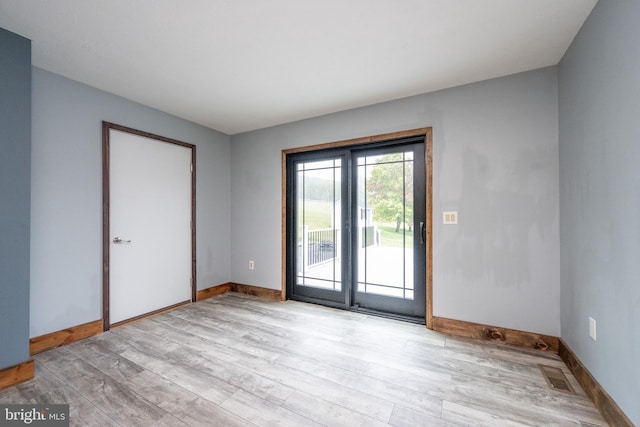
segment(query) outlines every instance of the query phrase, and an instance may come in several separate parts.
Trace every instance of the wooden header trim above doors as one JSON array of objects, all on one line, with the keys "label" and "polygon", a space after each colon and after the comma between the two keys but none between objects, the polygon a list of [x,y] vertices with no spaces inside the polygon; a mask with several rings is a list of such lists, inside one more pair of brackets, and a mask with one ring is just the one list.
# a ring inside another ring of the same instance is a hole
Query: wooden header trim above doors
[{"label": "wooden header trim above doors", "polygon": [[287,155],[296,153],[313,151],[334,148],[351,146],[384,141],[389,140],[419,136],[426,136],[425,140],[431,140],[432,127],[430,127],[409,130],[377,135],[346,140],[325,143],[283,150],[283,154]]}]

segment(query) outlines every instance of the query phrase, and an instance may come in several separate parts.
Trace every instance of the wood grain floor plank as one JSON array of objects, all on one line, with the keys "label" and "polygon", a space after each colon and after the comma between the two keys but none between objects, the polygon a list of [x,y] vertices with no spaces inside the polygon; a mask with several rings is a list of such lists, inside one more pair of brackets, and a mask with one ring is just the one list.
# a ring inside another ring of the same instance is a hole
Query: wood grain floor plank
[{"label": "wood grain floor plank", "polygon": [[[492,361],[488,356],[487,359],[482,361],[485,366],[493,368],[484,371],[491,373],[497,370],[498,366],[504,371],[513,373],[523,377],[527,377],[527,373],[522,373],[520,367],[516,366],[503,363],[500,365],[500,360],[497,362]],[[408,384],[414,383],[413,386],[414,389],[426,389],[433,390],[433,388],[415,381],[412,374],[409,374],[403,382],[406,386],[408,380]],[[386,374],[394,371],[385,364],[379,373]],[[384,379],[397,378],[402,378],[402,375],[398,376],[396,372],[396,374],[387,375]],[[538,373],[538,369],[536,365],[528,368],[530,372]],[[417,371],[414,366],[409,364],[414,374]],[[513,378],[502,378],[502,380],[513,381]],[[508,357],[505,359],[510,362],[512,358]],[[497,354],[500,354],[500,349],[496,349]],[[326,342],[322,342],[321,345],[327,345]],[[438,392],[444,393],[444,390],[439,390]],[[478,372],[477,363],[475,371]],[[477,362],[477,353],[475,353],[476,360]],[[486,353],[493,354],[493,352],[488,352]],[[540,358],[537,359],[539,362]],[[543,380],[539,378],[541,381]],[[305,343],[308,344],[309,342]]]},{"label": "wood grain floor plank", "polygon": [[249,424],[246,419],[210,401],[187,389],[150,372],[146,371],[131,378],[125,383],[129,388],[142,395],[151,402],[182,420],[188,425],[207,427],[212,425],[229,426],[244,426]]},{"label": "wood grain floor plank", "polygon": [[170,349],[164,354],[168,354],[181,348],[192,348],[206,353],[215,354],[217,358],[225,362],[230,363],[234,362],[237,358],[237,353],[229,350],[227,335],[224,333],[207,331],[207,333],[202,332],[203,327],[192,323],[185,325],[186,329],[174,328],[173,322],[168,324],[161,319],[153,319],[153,321],[147,322],[138,330],[143,333],[172,344]]},{"label": "wood grain floor plank", "polygon": [[389,421],[389,424],[396,427],[451,427],[455,425],[440,418],[440,414],[436,417],[429,414],[423,413],[400,405],[396,405]]},{"label": "wood grain floor plank", "polygon": [[[569,405],[560,404],[558,410],[551,405],[547,406],[541,403],[535,393],[528,393],[516,386],[507,391],[501,390],[494,384],[486,384],[482,389],[472,386],[456,385],[444,400],[467,408],[489,414],[497,419],[524,424],[543,425],[562,425],[573,426],[580,421],[581,413],[569,410]],[[564,393],[552,390],[553,393],[545,393],[550,402],[556,400],[566,402]]]},{"label": "wood grain floor plank", "polygon": [[272,379],[268,376],[259,374],[255,371],[249,370],[243,365],[223,364],[214,355],[203,353],[200,354],[187,349],[182,349],[172,352],[172,357],[187,359],[188,358],[190,366],[196,369],[230,385],[234,385],[240,389],[274,403],[280,405],[293,393],[294,389],[278,381]]},{"label": "wood grain floor plank", "polygon": [[238,387],[233,386],[187,365],[148,354],[132,350],[128,350],[121,355],[142,366],[147,370],[156,374],[195,393],[204,398],[218,404],[225,400],[238,390]]},{"label": "wood grain floor plank", "polygon": [[[242,294],[228,293],[151,317],[35,356],[35,379],[0,391],[0,403],[70,403],[71,425],[243,426],[250,425],[319,426],[414,426],[539,425],[600,427],[606,425],[558,356],[453,337],[427,330],[422,326],[304,303],[269,301]],[[540,372],[538,364],[560,367],[578,392],[574,396],[549,389]]]},{"label": "wood grain floor plank", "polygon": [[[19,385],[15,385],[17,386],[10,387],[0,390],[0,404],[17,404],[30,403],[30,399],[20,392]],[[37,376],[35,379],[22,384],[30,384],[37,380]]]},{"label": "wood grain floor plank", "polygon": [[330,402],[319,397],[310,395],[302,392],[296,392],[285,402],[284,407],[294,412],[316,421],[321,424],[327,426],[366,427],[375,427],[389,425],[385,422],[379,421],[375,419],[350,410],[342,406]]},{"label": "wood grain floor plank", "polygon": [[512,382],[506,383],[498,382],[488,383],[483,380],[479,380],[470,376],[454,375],[455,392],[451,393],[451,400],[461,396],[471,397],[476,401],[481,402],[488,397],[481,392],[484,387],[491,390],[491,401],[500,402],[506,413],[512,412],[517,413],[519,421],[524,422],[529,419],[535,418],[548,424],[570,422],[577,420],[582,420],[592,422],[600,419],[600,415],[592,404],[587,400],[576,395],[558,392],[550,394],[548,386],[544,383],[536,384],[532,382]]},{"label": "wood grain floor plank", "polygon": [[[361,413],[370,415],[371,417],[386,420],[389,416],[393,405],[387,400],[378,398],[374,396],[319,377],[312,376],[282,364],[251,355],[248,355],[239,362],[243,369],[258,372],[265,377],[282,384],[292,391],[297,390],[325,399],[336,404],[346,406]],[[246,389],[254,394],[263,397],[260,393]]]},{"label": "wood grain floor plank", "polygon": [[[398,359],[402,357],[402,351],[395,354],[380,353],[380,347],[374,350],[360,346],[355,342],[347,342],[341,337],[330,339],[324,337],[317,339],[302,329],[298,332],[295,328],[285,329],[284,324],[278,327],[287,332],[279,332],[276,326],[271,325],[269,329],[255,327],[253,331],[244,337],[256,345],[269,345],[276,348],[286,348],[291,352],[300,352],[300,348],[314,347],[313,355],[325,361],[332,357],[336,366],[358,372],[362,372],[368,362],[372,360],[377,361],[379,357],[383,357],[390,363],[397,363],[403,367],[403,362]],[[370,357],[363,361],[362,357],[375,351],[378,357]],[[393,347],[386,340],[385,351]],[[249,319],[247,323],[255,323],[256,319]],[[249,326],[245,324],[241,326]]]},{"label": "wood grain floor plank", "polygon": [[[99,342],[86,341],[74,344],[67,349],[77,356],[82,358],[88,363],[125,385],[132,391],[171,414],[178,415],[180,419],[188,419],[188,425],[199,425],[206,426],[211,424],[228,426],[235,425],[239,426],[247,424],[244,420],[229,413],[220,407],[207,401],[179,386],[163,379],[118,354],[111,351],[105,341]],[[177,424],[174,419],[164,416],[162,422]]]},{"label": "wood grain floor plank", "polygon": [[[13,390],[22,397],[21,401],[42,401],[46,403],[52,403],[42,400],[41,398],[43,394],[49,391],[59,389],[65,386],[65,382],[55,375],[41,363],[34,363],[34,379],[30,381],[20,384],[14,388],[6,390]],[[0,399],[2,399],[2,392],[0,392]]]},{"label": "wood grain floor plank", "polygon": [[172,328],[176,324],[174,321],[168,322],[164,319],[159,318],[145,324],[146,331],[153,334],[181,342],[192,348],[207,350],[213,353],[218,349],[227,349],[227,351],[221,350],[222,356],[232,350],[236,350],[235,357],[242,355],[249,355],[268,360],[276,360],[279,356],[278,352],[268,348],[253,347],[243,337],[239,338],[231,334],[223,333],[212,334],[210,328],[187,323],[182,326],[188,329]]},{"label": "wood grain floor plank", "polygon": [[147,402],[144,398],[133,393],[120,383],[91,366],[62,347],[55,350],[57,357],[46,362],[46,366],[65,381],[73,384],[73,388],[82,396],[89,400],[99,407],[119,424],[134,426],[147,426],[157,422],[167,414],[164,410]]},{"label": "wood grain floor plank", "polygon": [[42,392],[37,398],[33,399],[33,403],[56,404],[69,404],[69,409],[70,425],[74,426],[91,427],[115,426],[119,425],[114,419],[110,417],[101,409],[96,406],[70,386],[62,387]]},{"label": "wood grain floor plank", "polygon": [[302,416],[292,411],[281,406],[260,398],[250,393],[240,390],[224,402],[223,401],[222,407],[241,416],[248,421],[261,426],[283,426],[318,427],[322,425],[308,418]]},{"label": "wood grain floor plank", "polygon": [[285,356],[278,362],[297,370],[303,375],[310,375],[315,376],[388,401],[392,403],[404,405],[426,413],[440,415],[442,401],[439,397],[430,396],[421,392],[417,392],[395,382],[387,382],[364,375],[358,374],[323,363],[295,356]]},{"label": "wood grain floor plank", "polygon": [[450,350],[452,357],[457,357],[467,359],[480,356],[479,363],[484,359],[493,362],[510,362],[520,364],[525,364],[534,365],[538,363],[543,363],[562,368],[564,364],[559,356],[549,352],[544,352],[482,341],[474,340],[469,338],[453,337],[447,337],[445,347]]},{"label": "wood grain floor plank", "polygon": [[112,351],[102,343],[95,341],[81,341],[65,347],[70,352],[90,365],[117,381],[122,382],[144,371],[144,368],[140,366]]},{"label": "wood grain floor plank", "polygon": [[[270,375],[275,379],[310,394],[325,398],[334,403],[342,405],[381,420],[387,420],[394,406],[387,399],[383,399],[356,389],[345,387],[341,384],[328,381],[320,377],[311,377],[302,372],[292,370],[286,364],[281,366]],[[252,337],[255,341],[252,346],[269,346],[273,349],[286,350],[281,357],[285,357],[291,354],[299,344],[294,340],[289,342],[282,334],[276,334],[266,338],[266,332],[258,338]],[[262,373],[268,372],[268,366],[264,366],[260,359],[256,359],[253,366],[248,366],[248,362],[243,363],[244,368],[250,367]],[[167,322],[167,318],[157,318],[157,322],[166,322],[167,327],[175,326],[174,322]],[[191,331],[197,330],[204,331],[201,327],[192,324]],[[305,360],[305,354],[300,354],[293,360]],[[203,334],[207,335],[211,332],[205,329]],[[245,334],[243,339],[253,339]],[[312,364],[318,366],[318,362],[313,361]],[[180,326],[186,327],[189,325],[181,324]],[[328,394],[323,390],[331,390]]]},{"label": "wood grain floor plank", "polygon": [[[443,404],[443,411],[442,418],[447,421],[462,426],[472,426],[493,427],[498,425],[506,427],[532,427],[544,425],[557,425],[555,424],[546,424],[535,419],[531,419],[531,423],[522,423],[511,420],[476,409],[446,401]],[[572,426],[577,425],[568,423],[563,425]]]},{"label": "wood grain floor plank", "polygon": [[[389,339],[382,334],[376,337],[378,343],[374,346],[366,344],[366,340],[355,338],[348,343],[340,339],[328,340],[323,337],[316,339],[303,332],[289,329],[287,333],[279,335],[271,331],[264,331],[262,335],[259,328],[255,328],[253,333],[261,343],[267,343],[271,340],[274,346],[282,348],[288,347],[294,352],[301,347],[299,343],[304,342],[304,347],[313,346],[319,354],[324,353],[329,349],[337,349],[332,355],[341,367],[350,360],[353,353],[360,359],[351,360],[353,369],[362,371],[367,363],[373,361],[382,363],[386,365],[395,365],[399,368],[407,366],[414,370],[416,361],[424,360],[424,353],[416,359],[408,361],[403,359],[411,356],[403,348],[404,340],[397,340],[396,345]],[[383,319],[388,323],[394,321]],[[277,335],[270,339],[269,335]],[[323,359],[328,355],[322,354]],[[442,369],[449,371],[448,367]],[[370,339],[373,340],[373,334]]]}]

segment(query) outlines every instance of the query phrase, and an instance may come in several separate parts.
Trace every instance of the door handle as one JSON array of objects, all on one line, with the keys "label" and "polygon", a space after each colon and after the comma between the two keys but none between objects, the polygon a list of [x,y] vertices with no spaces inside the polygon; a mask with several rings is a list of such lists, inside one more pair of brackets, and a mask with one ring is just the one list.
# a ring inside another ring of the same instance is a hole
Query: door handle
[{"label": "door handle", "polygon": [[422,221],[420,223],[420,243],[423,244],[424,244],[426,239],[426,234],[425,223],[426,222]]},{"label": "door handle", "polygon": [[113,243],[117,244],[126,243],[131,243],[131,240],[124,240],[119,237],[114,237],[113,239]]}]

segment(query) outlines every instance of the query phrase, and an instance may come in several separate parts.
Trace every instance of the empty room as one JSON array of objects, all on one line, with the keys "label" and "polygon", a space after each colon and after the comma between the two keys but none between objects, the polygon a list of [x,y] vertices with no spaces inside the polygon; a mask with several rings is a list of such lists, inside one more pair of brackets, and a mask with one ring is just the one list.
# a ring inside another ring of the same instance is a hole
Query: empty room
[{"label": "empty room", "polygon": [[0,0],[0,425],[149,426],[384,426],[640,426],[640,102],[640,2],[633,0],[550,0],[248,1]]}]

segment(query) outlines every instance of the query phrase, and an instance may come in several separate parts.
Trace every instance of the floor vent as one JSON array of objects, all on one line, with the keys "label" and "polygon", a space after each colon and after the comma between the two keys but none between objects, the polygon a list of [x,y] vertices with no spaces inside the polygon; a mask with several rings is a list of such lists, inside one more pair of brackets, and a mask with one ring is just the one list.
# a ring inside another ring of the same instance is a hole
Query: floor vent
[{"label": "floor vent", "polygon": [[564,374],[561,369],[545,365],[539,365],[542,374],[550,388],[559,391],[567,393],[575,394],[575,392],[568,380]]}]

